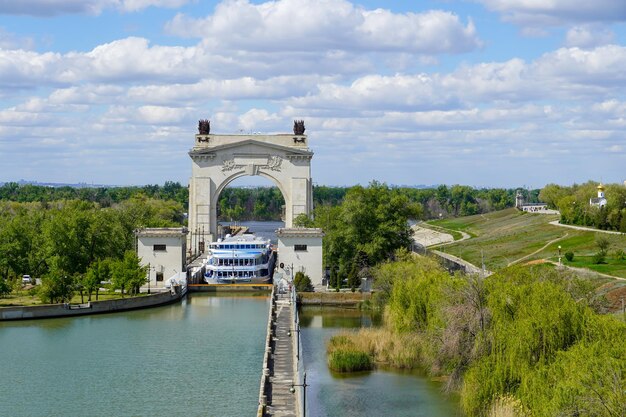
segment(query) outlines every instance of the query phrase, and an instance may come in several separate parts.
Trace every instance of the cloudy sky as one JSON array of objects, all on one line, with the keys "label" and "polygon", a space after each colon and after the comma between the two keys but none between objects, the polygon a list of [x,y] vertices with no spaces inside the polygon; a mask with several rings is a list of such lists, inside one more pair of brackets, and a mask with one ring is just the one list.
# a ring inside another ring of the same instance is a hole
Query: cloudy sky
[{"label": "cloudy sky", "polygon": [[192,147],[198,119],[210,118],[213,133],[262,132],[290,132],[294,119],[304,119],[312,148],[314,182],[327,185],[365,184],[373,179],[393,184],[464,184],[476,186],[541,186],[551,182],[569,184],[590,179],[621,183],[626,177],[626,2],[622,0],[435,0],[411,1],[281,0],[271,1],[229,0],[0,0],[0,181],[24,180],[129,185],[161,183],[169,179],[187,184],[192,165],[186,152]]}]

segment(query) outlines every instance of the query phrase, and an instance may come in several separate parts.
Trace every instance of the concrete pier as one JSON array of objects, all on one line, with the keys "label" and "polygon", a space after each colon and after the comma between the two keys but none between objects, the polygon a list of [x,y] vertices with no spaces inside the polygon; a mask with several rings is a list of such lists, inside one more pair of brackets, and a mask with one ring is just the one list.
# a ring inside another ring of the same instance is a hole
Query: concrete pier
[{"label": "concrete pier", "polygon": [[299,417],[304,415],[304,405],[302,399],[305,394],[301,375],[302,367],[300,355],[300,335],[295,298],[295,293],[279,294],[273,291],[268,326],[268,336],[266,340],[266,353],[261,384],[259,407],[257,416]]}]

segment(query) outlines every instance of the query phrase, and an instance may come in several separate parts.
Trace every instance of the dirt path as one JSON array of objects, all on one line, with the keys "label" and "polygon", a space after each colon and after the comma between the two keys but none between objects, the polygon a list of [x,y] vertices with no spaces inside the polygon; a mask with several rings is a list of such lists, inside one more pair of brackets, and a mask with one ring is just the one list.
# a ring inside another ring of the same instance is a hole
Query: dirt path
[{"label": "dirt path", "polygon": [[513,265],[530,257],[531,257],[544,250],[550,245],[556,242],[565,238],[570,234],[566,232],[566,234],[558,238],[552,240],[547,243],[542,247],[534,252],[523,257],[508,263],[507,267]]}]

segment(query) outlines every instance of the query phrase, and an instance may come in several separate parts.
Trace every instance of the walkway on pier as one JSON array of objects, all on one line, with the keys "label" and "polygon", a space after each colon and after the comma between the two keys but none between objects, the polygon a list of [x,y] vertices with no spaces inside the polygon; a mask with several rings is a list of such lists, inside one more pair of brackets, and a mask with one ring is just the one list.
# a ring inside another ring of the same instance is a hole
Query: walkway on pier
[{"label": "walkway on pier", "polygon": [[293,338],[296,337],[296,332],[291,332],[294,321],[294,317],[293,310],[295,306],[291,298],[290,294],[279,294],[276,303],[275,337],[273,339],[274,344],[273,349],[273,372],[270,378],[271,390],[271,398],[268,402],[267,416],[297,417],[296,408],[296,395],[289,390],[296,379],[295,376],[296,370]]}]

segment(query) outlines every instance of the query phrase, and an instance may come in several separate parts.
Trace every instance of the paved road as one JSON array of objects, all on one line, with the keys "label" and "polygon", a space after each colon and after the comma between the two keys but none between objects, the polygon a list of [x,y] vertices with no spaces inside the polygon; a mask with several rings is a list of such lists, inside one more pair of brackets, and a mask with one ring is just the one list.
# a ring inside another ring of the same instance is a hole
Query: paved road
[{"label": "paved road", "polygon": [[551,224],[557,226],[574,229],[578,230],[595,232],[600,233],[612,234],[621,235],[625,235],[625,233],[614,231],[602,230],[588,227],[578,226],[572,225],[560,224],[558,220],[553,221],[549,223]]}]

